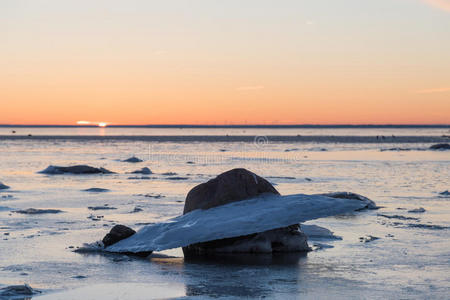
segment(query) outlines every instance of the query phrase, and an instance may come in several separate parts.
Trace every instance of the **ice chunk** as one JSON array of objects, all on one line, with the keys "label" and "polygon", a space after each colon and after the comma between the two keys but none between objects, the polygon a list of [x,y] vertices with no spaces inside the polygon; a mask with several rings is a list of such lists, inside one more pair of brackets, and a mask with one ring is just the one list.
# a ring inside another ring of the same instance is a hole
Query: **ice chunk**
[{"label": "ice chunk", "polygon": [[309,195],[299,194],[283,196],[264,194],[256,198],[232,203],[204,210],[197,209],[186,214],[172,219],[168,221],[146,226],[130,237],[106,248],[106,251],[115,252],[130,252],[134,253],[146,251],[159,251],[167,249],[186,246],[191,244],[227,238],[242,236],[288,226],[294,224],[314,219],[355,211],[368,205],[367,201],[359,199],[333,198],[317,195]]}]

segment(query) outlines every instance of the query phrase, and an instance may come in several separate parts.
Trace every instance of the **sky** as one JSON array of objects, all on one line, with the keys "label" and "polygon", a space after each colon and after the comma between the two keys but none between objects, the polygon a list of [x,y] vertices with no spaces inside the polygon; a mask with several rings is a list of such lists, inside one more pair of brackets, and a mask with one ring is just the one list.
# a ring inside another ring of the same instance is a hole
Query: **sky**
[{"label": "sky", "polygon": [[108,124],[138,125],[145,124],[450,124],[450,0],[288,0],[278,1],[256,0],[180,0],[155,1],[123,0],[94,1],[80,0],[0,0],[0,124],[75,124],[79,121],[104,122]]}]

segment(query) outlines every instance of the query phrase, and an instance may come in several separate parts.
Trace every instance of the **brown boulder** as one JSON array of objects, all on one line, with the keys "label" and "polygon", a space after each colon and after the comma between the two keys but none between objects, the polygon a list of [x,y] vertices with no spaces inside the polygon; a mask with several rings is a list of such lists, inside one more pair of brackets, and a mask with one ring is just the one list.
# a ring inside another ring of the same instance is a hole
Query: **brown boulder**
[{"label": "brown boulder", "polygon": [[186,198],[183,215],[195,209],[206,209],[238,201],[249,199],[264,193],[280,194],[279,192],[265,179],[243,168],[239,168],[237,169],[233,169],[219,175],[215,178],[210,180],[195,187],[189,192]]}]

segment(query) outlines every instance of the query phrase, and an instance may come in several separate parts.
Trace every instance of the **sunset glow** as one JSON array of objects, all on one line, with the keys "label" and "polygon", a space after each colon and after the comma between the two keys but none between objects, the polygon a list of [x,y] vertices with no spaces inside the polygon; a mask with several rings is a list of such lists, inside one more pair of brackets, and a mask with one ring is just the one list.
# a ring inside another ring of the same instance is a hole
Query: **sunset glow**
[{"label": "sunset glow", "polygon": [[36,1],[5,1],[0,3],[0,35],[2,39],[0,50],[0,97],[1,111],[0,124],[77,124],[77,120],[105,120],[114,124],[432,124],[450,124],[450,1],[432,0],[328,1],[287,1],[282,5],[275,1],[129,1],[98,1],[91,3],[76,1]]}]

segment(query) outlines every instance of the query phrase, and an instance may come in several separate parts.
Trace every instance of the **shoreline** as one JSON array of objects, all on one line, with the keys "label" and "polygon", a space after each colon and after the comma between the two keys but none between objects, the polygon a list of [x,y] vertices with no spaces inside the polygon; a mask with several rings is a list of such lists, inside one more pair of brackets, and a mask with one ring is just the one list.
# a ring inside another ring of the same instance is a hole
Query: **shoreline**
[{"label": "shoreline", "polygon": [[354,143],[373,144],[410,143],[450,143],[450,137],[436,136],[365,136],[306,136],[301,135],[291,136],[275,136],[231,135],[180,135],[164,136],[155,135],[137,136],[127,135],[129,136],[119,135],[102,136],[96,135],[0,135],[0,141],[19,140],[41,141],[50,140],[99,141],[136,141],[159,142],[215,142],[219,143],[224,142],[242,142],[262,144],[279,143],[341,143],[350,144]]}]

